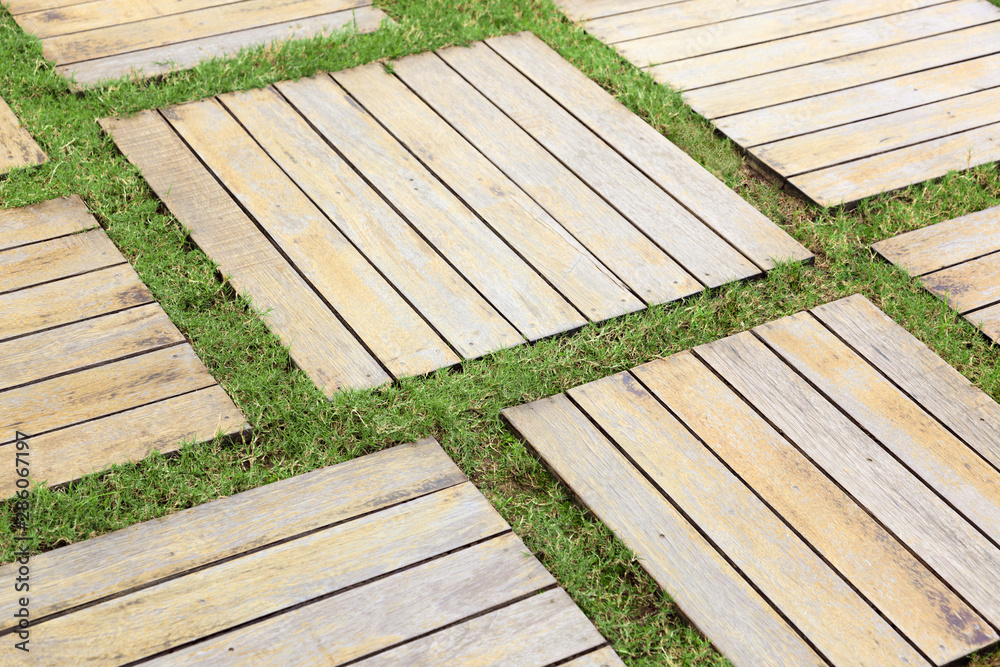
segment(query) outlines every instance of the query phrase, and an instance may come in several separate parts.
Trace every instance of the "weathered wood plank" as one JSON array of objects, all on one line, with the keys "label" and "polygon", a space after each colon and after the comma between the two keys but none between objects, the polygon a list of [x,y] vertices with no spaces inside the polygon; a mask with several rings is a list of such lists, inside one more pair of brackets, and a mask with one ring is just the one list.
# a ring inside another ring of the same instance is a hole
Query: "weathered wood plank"
[{"label": "weathered wood plank", "polygon": [[504,410],[502,415],[579,498],[640,558],[640,564],[674,600],[680,610],[729,658],[739,664],[812,665],[826,664],[749,584],[733,568],[628,461],[564,395]]},{"label": "weathered wood plank", "polygon": [[619,667],[625,665],[622,661],[611,647],[608,646],[584,655],[562,664],[566,667]]},{"label": "weathered wood plank", "polygon": [[12,15],[18,15],[24,13],[56,9],[63,7],[67,7],[87,2],[89,0],[5,0],[5,4]]},{"label": "weathered wood plank", "polygon": [[22,124],[4,99],[0,96],[0,175],[7,174],[11,169],[41,164],[48,158]]},{"label": "weathered wood plank", "polygon": [[86,660],[90,665],[119,664],[160,653],[183,644],[394,571],[507,530],[508,526],[475,488],[468,482],[366,516],[231,560],[32,626],[32,640],[45,647],[42,663],[55,665]]},{"label": "weathered wood plank", "polygon": [[[32,589],[33,614],[39,618],[139,587],[263,546],[405,502],[465,482],[464,476],[434,440],[430,439],[403,445],[268,485],[105,535],[32,557],[32,570],[39,575]],[[11,611],[0,618],[0,629],[13,628],[13,601],[4,601]],[[0,576],[8,576],[14,565],[0,566]],[[32,452],[44,436],[31,439]],[[195,542],[199,549],[177,548]]]},{"label": "weathered wood plank", "polygon": [[556,100],[652,180],[758,266],[766,270],[773,268],[775,259],[802,261],[811,259],[811,253],[666,138],[630,111],[531,33],[520,34],[487,40],[488,44]]},{"label": "weathered wood plank", "polygon": [[16,290],[118,264],[125,263],[125,259],[101,228],[90,231],[57,238],[0,252],[0,293]]},{"label": "weathered wood plank", "polygon": [[781,361],[751,334],[747,332],[696,348],[695,352],[756,408],[781,432],[926,563],[995,627],[1000,619],[1000,601],[994,593],[1000,585],[1000,551],[942,500]]},{"label": "weathered wood plank", "polygon": [[485,44],[478,43],[468,47],[452,47],[440,51],[439,55],[495,104],[621,212],[697,279],[709,287],[759,274],[760,270],[628,162]]},{"label": "weathered wood plank", "polygon": [[875,243],[872,248],[888,261],[907,270],[912,275],[920,275],[962,263],[1000,250],[1000,206],[935,224]]},{"label": "weathered wood plank", "polygon": [[289,347],[291,359],[329,396],[345,386],[358,387],[378,386],[392,379],[246,215],[156,112],[145,111],[129,119],[101,120],[102,127],[112,135],[120,150],[141,170],[147,183],[189,231],[195,243],[211,257],[236,290],[250,299],[272,331]]},{"label": "weathered wood plank", "polygon": [[[210,387],[30,438],[30,471],[32,480],[52,485],[71,482],[112,465],[139,462],[154,451],[165,453],[176,451],[185,442],[200,443],[213,438],[218,434],[233,435],[247,430],[248,425],[222,387],[215,385]],[[71,600],[73,595],[65,571],[52,572],[49,586],[32,586],[33,602],[37,600],[42,603],[41,609],[54,611],[50,598],[54,589],[60,590],[56,597],[61,601]],[[6,498],[16,494],[15,477],[8,475],[0,479],[0,497]],[[14,468],[16,449],[13,444],[0,446],[0,463]],[[125,560],[119,551],[115,559],[120,567],[131,568],[133,563]],[[97,582],[97,586],[116,586],[117,581]]]},{"label": "weathered wood plank", "polygon": [[555,0],[555,4],[567,14],[573,21],[583,21],[588,19],[640,10],[661,5],[672,4],[686,0]]},{"label": "weathered wood plank", "polygon": [[971,310],[996,303],[1000,300],[1000,254],[995,253],[990,255],[922,276],[921,283],[932,293],[946,300],[949,305],[963,314]]},{"label": "weathered wood plank", "polygon": [[399,144],[377,121],[364,111],[328,75],[315,78],[277,84],[279,90],[345,157],[375,188],[392,201],[396,208],[433,245],[530,341],[583,326],[587,321],[471,211]]},{"label": "weathered wood plank", "polygon": [[981,328],[984,334],[995,341],[1000,341],[1000,304],[985,309],[968,314],[964,317],[974,325]]},{"label": "weathered wood plank", "polygon": [[72,196],[50,200],[26,207],[0,210],[0,251],[79,232],[99,226],[96,220],[91,216],[82,200],[76,194]]},{"label": "weathered wood plank", "polygon": [[202,664],[225,665],[279,663],[287,665],[337,665],[415,638],[554,584],[555,580],[535,558],[525,557],[529,550],[515,535],[510,533],[332,597],[196,644],[153,661],[149,664],[191,665]]},{"label": "weathered wood plank", "polygon": [[219,98],[254,138],[325,214],[465,359],[522,343],[523,339],[434,249],[343,161],[273,89],[227,94]]},{"label": "weathered wood plank", "polygon": [[26,31],[42,39],[73,33],[88,31],[104,27],[140,22],[148,19],[177,14],[221,5],[230,4],[233,0],[175,0],[169,4],[158,3],[151,0],[94,0],[53,9],[21,13],[17,15],[17,23]]},{"label": "weathered wood plank", "polygon": [[727,387],[688,351],[629,371],[640,380],[780,516],[937,665],[947,664],[997,641],[997,633],[865,511]]},{"label": "weathered wood plank", "polygon": [[821,654],[835,664],[928,664],[908,643],[763,502],[679,422],[629,373],[622,373],[569,390],[568,395],[678,507],[783,615],[809,639]]},{"label": "weathered wood plank", "polygon": [[602,262],[647,303],[664,303],[690,295],[701,287],[682,268],[515,123],[432,52],[406,57],[394,63],[394,72],[442,117],[551,214]]},{"label": "weathered wood plank", "polygon": [[152,302],[153,297],[132,268],[125,263],[90,273],[0,295],[0,311],[6,314],[0,321],[0,340],[7,339]]}]

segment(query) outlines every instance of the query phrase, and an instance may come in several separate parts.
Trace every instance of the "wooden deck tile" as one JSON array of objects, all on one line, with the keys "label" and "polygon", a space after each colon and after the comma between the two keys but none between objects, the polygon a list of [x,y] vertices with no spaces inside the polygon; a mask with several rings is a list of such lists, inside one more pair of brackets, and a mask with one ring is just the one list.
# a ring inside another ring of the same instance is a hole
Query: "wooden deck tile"
[{"label": "wooden deck tile", "polygon": [[[996,520],[1000,515],[1000,478],[995,449],[1000,437],[1000,407],[862,297],[854,296],[574,389],[563,395],[503,411],[504,417],[582,501],[613,529],[690,619],[736,664],[758,664],[767,641],[801,642],[833,665],[945,665],[998,642],[1000,567]],[[697,548],[728,563],[723,577],[718,567],[699,566],[686,576],[663,576],[664,569],[695,562],[688,551]],[[667,541],[644,540],[635,520]],[[785,626],[761,623],[769,614],[778,614]]]},{"label": "wooden deck tile", "polygon": [[823,207],[843,204],[1000,159],[997,105],[1000,9],[985,0],[823,0],[763,0],[751,3],[734,0],[698,0],[625,3],[617,8],[605,0],[556,0],[568,15],[659,81],[681,90],[685,100],[763,165]]},{"label": "wooden deck tile", "polygon": [[[114,464],[139,460],[153,451],[172,452],[185,442],[202,442],[219,434],[235,434],[248,429],[244,417],[209,373],[77,196],[0,212],[0,266],[4,267],[4,278],[0,280],[0,309],[4,314],[0,337],[0,459],[15,465],[17,432],[27,435],[30,479],[50,484],[66,483]],[[0,496],[8,497],[16,493],[15,478],[8,475],[0,486]]]},{"label": "wooden deck tile", "polygon": [[395,378],[418,375],[496,351],[695,294],[705,288],[760,275],[781,260],[808,261],[812,254],[532,35],[519,35],[400,59],[389,72],[378,64],[138,114],[128,119],[104,119],[100,123],[221,270],[264,311],[271,328],[289,346],[292,358],[325,392],[376,386]]},{"label": "wooden deck tile", "polygon": [[47,160],[47,156],[38,146],[26,129],[22,127],[17,117],[2,97],[0,97],[0,176],[4,175],[12,169],[41,164]]},{"label": "wooden deck tile", "polygon": [[[597,664],[622,665],[597,631],[481,495],[459,471],[435,441],[428,439],[292,478],[31,558],[34,571],[45,573],[33,589],[32,664],[59,664],[84,658],[95,664],[116,665],[138,660],[152,664],[400,664],[509,664],[544,665],[592,655]],[[4,619],[0,631],[9,631],[15,624]]]}]

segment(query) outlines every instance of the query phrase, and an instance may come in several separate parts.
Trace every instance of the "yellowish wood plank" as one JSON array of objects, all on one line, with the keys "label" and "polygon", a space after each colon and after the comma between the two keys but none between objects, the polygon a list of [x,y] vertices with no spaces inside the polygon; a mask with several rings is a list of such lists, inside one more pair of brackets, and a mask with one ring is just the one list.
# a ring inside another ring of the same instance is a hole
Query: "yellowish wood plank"
[{"label": "yellowish wood plank", "polygon": [[574,659],[568,662],[562,664],[566,667],[622,667],[624,664],[612,648],[608,646]]},{"label": "yellowish wood plank", "polygon": [[925,227],[874,244],[872,248],[888,261],[907,270],[912,275],[921,275],[986,255],[1000,250],[1000,206]]},{"label": "yellowish wood plank", "polygon": [[15,168],[25,167],[45,163],[47,157],[18,119],[4,99],[0,96],[0,176]]},{"label": "yellowish wood plank", "polygon": [[53,239],[0,252],[0,293],[12,291],[122,263],[126,261],[102,229]]},{"label": "yellowish wood plank", "polygon": [[964,314],[971,310],[996,303],[1000,300],[1000,254],[995,253],[990,255],[922,276],[921,283],[932,293],[946,300],[949,306]]},{"label": "yellowish wood plank", "polygon": [[[665,4],[672,4],[681,0],[556,0],[556,5],[570,16],[574,20],[580,21],[596,17],[634,11]],[[15,0],[22,3],[27,0]]]},{"label": "yellowish wood plank", "polygon": [[0,251],[15,247],[46,240],[91,229],[99,226],[77,194],[73,196],[50,200],[26,207],[0,210]]},{"label": "yellowish wood plank", "polygon": [[94,0],[68,6],[17,14],[16,21],[23,29],[42,39],[63,35],[93,30],[99,28],[140,22],[144,20],[227,4],[233,0],[175,0],[168,4],[156,2],[152,0]]},{"label": "yellowish wood plank", "polygon": [[85,3],[89,0],[5,0],[5,4],[12,15],[16,16],[20,14],[72,6]]},{"label": "yellowish wood plank", "polygon": [[980,328],[984,334],[994,341],[1000,341],[1000,304],[965,315],[966,319],[974,325]]}]

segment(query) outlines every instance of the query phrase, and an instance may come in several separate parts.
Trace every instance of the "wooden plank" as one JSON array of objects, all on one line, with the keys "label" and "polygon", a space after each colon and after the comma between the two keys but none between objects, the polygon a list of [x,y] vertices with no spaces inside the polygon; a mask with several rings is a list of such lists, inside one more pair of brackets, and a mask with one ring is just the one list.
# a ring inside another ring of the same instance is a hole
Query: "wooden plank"
[{"label": "wooden plank", "polygon": [[937,665],[947,664],[997,641],[997,633],[878,523],[755,412],[688,351],[638,367],[631,372],[673,412],[785,521],[928,657]]},{"label": "wooden plank", "polygon": [[20,121],[2,97],[0,97],[0,148],[0,175],[7,174],[11,169],[41,164],[48,160],[46,156],[26,129],[22,127]]},{"label": "wooden plank", "polygon": [[569,396],[678,507],[762,594],[833,664],[927,664],[920,655],[828,565],[706,447],[692,436],[631,374],[621,373],[569,390]]},{"label": "wooden plank", "polygon": [[[264,545],[276,543],[454,486],[466,479],[433,438],[400,446],[271,484],[32,557],[32,570],[40,574],[32,589],[35,619],[161,581]],[[0,619],[0,629],[14,628],[12,601],[1,602],[0,609],[12,612]],[[15,565],[0,566],[0,576],[9,576]],[[179,544],[198,543],[199,549],[178,548]],[[45,436],[31,438],[32,451]]]},{"label": "wooden plank", "polygon": [[153,303],[116,313],[110,314],[0,343],[0,391],[85,367],[160,348],[185,342],[184,338],[158,304]]},{"label": "wooden plank", "polygon": [[530,341],[583,326],[587,321],[472,212],[400,145],[377,121],[364,111],[327,75],[277,85],[278,89],[349,162],[434,246]]},{"label": "wooden plank", "polygon": [[148,19],[177,14],[222,5],[231,4],[232,0],[175,0],[168,5],[148,0],[93,0],[68,6],[18,14],[16,20],[23,29],[42,39],[63,35],[93,30],[99,28],[140,22]]},{"label": "wooden plank", "polygon": [[474,86],[572,170],[703,284],[712,287],[760,273],[758,269],[670,196],[647,178],[485,44],[477,43],[469,47],[450,47],[439,52],[440,56]]},{"label": "wooden plank", "polygon": [[883,373],[904,391],[995,466],[1000,468],[1000,405],[939,357],[931,350],[888,317],[860,294],[812,309],[812,313],[867,361]]},{"label": "wooden plank", "polygon": [[586,654],[562,664],[566,667],[619,667],[625,665],[615,652],[614,649],[608,646]]},{"label": "wooden plank", "polygon": [[488,39],[488,44],[544,90],[652,180],[758,266],[766,270],[774,267],[774,259],[804,261],[812,257],[811,253],[666,138],[630,111],[531,33]]},{"label": "wooden plank", "polygon": [[867,51],[1000,20],[1000,8],[980,0],[956,0],[901,14],[741,48],[655,66],[648,70],[654,79],[682,90],[705,87],[767,73]]},{"label": "wooden plank", "polygon": [[77,89],[94,85],[101,81],[131,75],[141,78],[147,78],[193,67],[206,60],[233,55],[243,49],[261,45],[331,34],[344,29],[353,29],[362,34],[376,31],[387,17],[382,11],[368,5],[354,9],[329,13],[309,18],[289,21],[142,50],[68,65],[56,66],[56,72],[64,77],[72,78]]},{"label": "wooden plank", "polygon": [[508,526],[475,488],[467,482],[360,518],[169,580],[32,626],[32,639],[45,646],[45,658],[56,663],[87,661],[91,664],[117,664],[148,657],[229,628],[366,581],[508,530]]},{"label": "wooden plank", "polygon": [[509,534],[457,552],[309,605],[224,634],[154,660],[149,664],[192,665],[200,664],[227,665],[272,663],[310,665],[337,665],[415,638],[555,584],[555,580],[528,551],[516,535]]},{"label": "wooden plank", "polygon": [[152,302],[154,298],[129,265],[121,264],[90,273],[0,295],[0,311],[9,314],[0,319],[0,340],[7,339]]},{"label": "wooden plank", "polygon": [[240,2],[131,23],[49,38],[43,42],[43,57],[63,65],[174,44],[180,38],[185,41],[230,33],[276,23],[281,23],[359,7],[370,4],[369,0],[245,0]]},{"label": "wooden plank", "polygon": [[[247,431],[246,421],[222,388],[216,385],[210,387],[30,438],[30,471],[32,480],[50,485],[68,483],[113,465],[138,462],[153,452],[167,453],[175,451],[184,443],[200,443],[214,438],[217,434],[232,435]],[[0,446],[0,461],[12,469],[15,465],[16,447],[12,444]],[[9,475],[0,480],[0,497],[7,498],[16,494],[15,478]],[[62,570],[52,576],[51,587],[61,587],[67,584]],[[52,609],[44,602],[51,595],[44,586],[41,596],[31,599],[43,601],[43,608]],[[58,594],[61,600],[67,600],[72,593],[67,590]],[[119,553],[119,566],[131,567],[131,562],[125,562]],[[114,585],[118,582],[103,582],[99,585]]]},{"label": "wooden plank", "polygon": [[68,197],[53,199],[25,207],[0,210],[0,251],[79,232],[100,226],[87,210],[86,206],[77,194]]},{"label": "wooden plank", "polygon": [[555,0],[555,4],[566,13],[575,21],[582,21],[592,18],[640,10],[660,5],[671,4],[685,0]]},{"label": "wooden plank", "polygon": [[145,111],[129,119],[103,119],[100,125],[113,136],[120,150],[141,170],[147,183],[189,231],[195,243],[210,256],[237,291],[250,299],[272,331],[288,346],[291,359],[329,396],[346,386],[365,387],[378,386],[392,379],[246,215],[156,112]]},{"label": "wooden plank", "polygon": [[330,74],[339,84],[433,172],[541,275],[591,321],[600,321],[642,309],[645,305],[633,295],[585,248],[547,212],[395,77],[387,73],[381,63],[372,64]]},{"label": "wooden plank", "polygon": [[996,303],[1000,300],[1000,254],[995,253],[978,259],[925,275],[921,279],[922,284],[931,292],[947,301],[949,305],[963,314],[971,310]]},{"label": "wooden plank", "polygon": [[32,12],[71,6],[84,3],[91,0],[5,0],[5,4],[12,15],[16,16],[23,13]]},{"label": "wooden plank", "polygon": [[737,664],[824,665],[826,664],[776,612],[598,430],[563,394],[502,411],[502,415],[578,498],[638,556],[641,565],[673,599],[680,611],[726,655]]},{"label": "wooden plank", "polygon": [[819,204],[826,207],[855,202],[865,197],[890,191],[942,176],[951,171],[961,171],[980,165],[1000,160],[1000,123],[837,166],[794,177],[789,181]]},{"label": "wooden plank", "polygon": [[717,372],[770,422],[940,576],[995,628],[1000,619],[1000,601],[994,593],[1000,585],[1000,551],[942,500],[781,361],[750,333],[746,332],[695,349],[696,354]]},{"label": "wooden plank", "polygon": [[807,313],[801,313],[753,329],[772,349],[900,460],[909,469],[995,542],[1000,542],[1000,473],[913,402]]},{"label": "wooden plank", "polygon": [[58,238],[0,252],[0,293],[12,291],[122,263],[126,261],[102,229],[90,231]]},{"label": "wooden plank", "polygon": [[872,248],[890,263],[903,268],[912,275],[921,275],[1000,251],[1000,206],[935,224],[875,243]]},{"label": "wooden plank", "polygon": [[523,130],[432,52],[407,57],[394,63],[394,72],[443,118],[552,215],[619,278],[648,303],[665,303],[690,295],[701,287],[683,269]]},{"label": "wooden plank", "polygon": [[522,343],[523,339],[434,249],[343,161],[273,89],[228,94],[220,99],[254,138],[326,215],[456,350],[466,359]]},{"label": "wooden plank", "polygon": [[847,124],[1000,86],[1000,54],[936,68],[826,94],[717,119],[714,125],[734,141],[747,148],[803,134]]},{"label": "wooden plank", "polygon": [[555,589],[467,621],[356,663],[365,667],[407,665],[457,664],[473,666],[513,664],[529,667],[541,667],[560,661],[604,643],[604,639],[563,590]]},{"label": "wooden plank", "polygon": [[1000,341],[1000,304],[985,309],[968,314],[964,317],[975,326],[979,327],[986,336],[995,341]]}]

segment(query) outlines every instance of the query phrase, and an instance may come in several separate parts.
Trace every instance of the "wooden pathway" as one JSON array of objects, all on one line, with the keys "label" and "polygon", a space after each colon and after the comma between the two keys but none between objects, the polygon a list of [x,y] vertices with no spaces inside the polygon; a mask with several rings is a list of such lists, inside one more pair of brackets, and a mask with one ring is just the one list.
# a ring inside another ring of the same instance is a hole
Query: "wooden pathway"
[{"label": "wooden pathway", "polygon": [[[217,433],[234,434],[247,429],[244,417],[208,371],[77,196],[19,209],[0,210],[0,383],[0,495],[3,499],[16,493],[14,469],[27,459],[31,480],[53,484],[68,482],[113,464],[139,460],[153,451],[175,452],[182,442],[198,442],[213,438]],[[17,431],[27,435],[28,455],[17,442]]]},{"label": "wooden pathway", "polygon": [[368,0],[175,0],[168,2],[121,0],[3,0],[16,21],[24,30],[41,38],[44,58],[56,63],[58,74],[74,78],[77,91],[102,81],[132,74],[144,78],[193,67],[203,60],[233,54],[244,48],[292,39],[302,39],[338,30],[353,25],[360,32],[373,32],[387,16]]},{"label": "wooden pathway", "polygon": [[913,276],[917,276],[928,290],[944,299],[993,341],[1000,342],[1000,206],[991,209],[934,225],[879,242],[871,247],[887,260],[905,269]]},{"label": "wooden pathway", "polygon": [[1000,159],[1000,9],[986,0],[820,0],[555,0],[573,19],[581,21],[588,32],[611,44],[634,64],[647,70],[656,80],[681,89],[685,100],[757,160],[823,207],[846,203]]},{"label": "wooden pathway", "polygon": [[[210,665],[524,665],[623,665],[590,622],[432,438],[299,476],[31,558],[30,650],[19,662],[35,665],[91,664]],[[3,596],[0,633],[7,642],[15,625],[13,596]],[[11,581],[15,565],[0,567],[0,580]]]},{"label": "wooden pathway", "polygon": [[236,93],[101,123],[153,188],[240,291],[250,294],[300,366],[329,394],[343,387],[372,387],[393,378],[418,375],[502,349],[673,300],[772,269],[775,258],[807,260],[809,252],[532,35],[523,34],[401,59],[388,74],[381,63],[252,91]]},{"label": "wooden pathway", "polygon": [[816,665],[944,665],[997,642],[1000,604],[1000,407],[860,295],[849,297],[530,404],[506,410],[503,415],[564,483],[639,556],[640,561],[683,611],[735,664]]},{"label": "wooden pathway", "polygon": [[41,164],[46,161],[47,157],[17,118],[4,99],[0,96],[0,176],[6,175],[11,169]]}]

